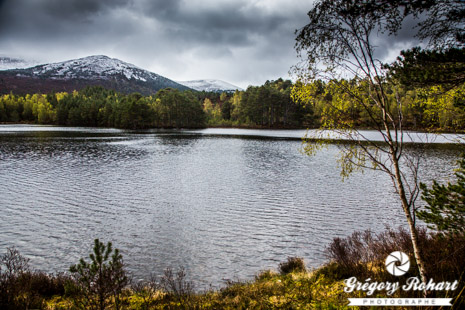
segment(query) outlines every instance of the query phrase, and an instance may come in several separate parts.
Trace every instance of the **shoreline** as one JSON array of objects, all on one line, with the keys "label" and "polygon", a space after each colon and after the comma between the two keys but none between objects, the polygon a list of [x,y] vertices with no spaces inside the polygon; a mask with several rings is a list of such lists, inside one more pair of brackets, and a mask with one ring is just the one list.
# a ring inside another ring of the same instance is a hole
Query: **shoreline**
[{"label": "shoreline", "polygon": [[[295,130],[331,130],[329,129],[323,129],[319,127],[270,127],[251,125],[233,125],[229,126],[225,125],[213,125],[202,127],[151,127],[134,129],[113,127],[97,126],[78,126],[70,125],[48,124],[40,124],[32,122],[0,122],[0,125],[22,125],[59,127],[76,128],[94,128],[98,129],[103,128],[135,131],[140,130],[149,130],[156,129],[173,130],[171,129],[180,130],[219,129],[241,129],[266,130],[286,131]],[[465,130],[454,131],[450,130],[442,130],[436,129],[432,130],[428,130],[416,128],[410,128],[408,127],[403,129],[404,132],[410,132],[432,134],[465,134]],[[360,127],[353,130],[366,131],[371,131],[378,132],[375,129],[368,127]]]},{"label": "shoreline", "polygon": [[[332,248],[327,261],[316,268],[307,268],[300,257],[289,257],[275,268],[258,271],[252,279],[228,281],[220,287],[212,287],[198,290],[193,283],[183,267],[166,269],[163,275],[140,281],[130,280],[123,264],[115,268],[121,268],[111,272],[120,277],[119,283],[111,277],[103,279],[97,284],[113,290],[99,303],[106,304],[105,308],[118,304],[121,309],[308,309],[352,309],[348,305],[350,298],[406,299],[415,300],[423,295],[422,290],[417,288],[411,289],[412,283],[418,285],[420,280],[416,268],[409,268],[408,277],[393,279],[385,265],[385,258],[393,247],[412,257],[411,250],[408,245],[398,241],[404,239],[408,232],[400,228],[377,234],[370,233],[373,238],[361,239],[358,231],[342,241],[358,240],[362,243],[339,243],[343,247],[338,250],[334,248],[338,238],[333,239]],[[73,267],[64,272],[52,274],[31,269],[17,271],[1,280],[10,288],[12,296],[4,296],[0,302],[5,302],[7,298],[14,300],[16,306],[22,306],[24,301],[33,301],[34,308],[47,309],[73,309],[84,300],[97,300],[96,291],[89,287],[86,278],[99,279],[99,275],[84,265],[83,261],[88,261],[89,257],[82,259],[80,264],[84,266],[80,271]],[[463,246],[452,255],[442,252],[437,252],[438,257],[429,257],[427,263],[431,273],[428,283],[438,283],[435,287],[429,288],[429,297],[433,301],[437,298],[454,298],[453,306],[460,307],[465,304],[464,289],[464,281],[453,271],[457,268],[463,271],[463,260],[455,260],[463,255]],[[434,248],[446,244],[455,248],[463,245],[465,235],[459,235],[442,237],[435,233],[426,234],[424,229],[421,237],[425,244]],[[432,270],[436,265],[436,258],[446,260],[446,266]],[[360,250],[360,246],[368,252],[358,256],[349,250]],[[365,284],[357,286],[353,285],[356,279],[366,279]],[[388,244],[381,252],[377,243]],[[16,258],[29,260],[16,251]],[[110,263],[105,259],[103,265]]]}]

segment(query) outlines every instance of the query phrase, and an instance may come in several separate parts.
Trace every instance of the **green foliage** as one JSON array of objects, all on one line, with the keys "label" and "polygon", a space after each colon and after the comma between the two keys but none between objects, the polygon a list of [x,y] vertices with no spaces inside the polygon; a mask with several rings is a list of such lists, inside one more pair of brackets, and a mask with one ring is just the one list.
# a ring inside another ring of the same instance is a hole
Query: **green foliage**
[{"label": "green foliage", "polygon": [[347,299],[343,291],[343,283],[314,273],[300,272],[292,272],[284,275],[267,271],[262,273],[252,282],[232,282],[226,287],[221,290],[219,296],[213,300],[211,309],[348,309],[347,304]]},{"label": "green foliage", "polygon": [[73,275],[74,281],[69,283],[68,288],[68,293],[74,297],[73,300],[76,306],[82,309],[94,309],[105,310],[112,302],[118,310],[121,305],[121,295],[125,287],[129,282],[124,268],[122,256],[117,248],[113,250],[111,242],[108,242],[106,246],[96,238],[94,241],[93,253],[89,254],[90,262],[88,263],[82,258],[79,263],[70,267],[70,271]]},{"label": "green foliage", "polygon": [[313,111],[311,105],[305,106],[292,101],[291,97],[292,83],[288,80],[279,79],[275,81],[267,81],[263,86],[250,86],[245,92],[236,92],[231,100],[231,104],[233,111],[231,114],[231,119],[240,123],[252,126],[267,127],[310,127],[314,126],[312,117]]},{"label": "green foliage", "polygon": [[[182,92],[178,90],[161,90],[154,96],[145,97],[138,94],[123,95],[100,87],[87,88],[79,92],[42,95],[37,94],[21,96],[11,94],[0,96],[0,122],[30,122],[71,126],[113,127],[130,129],[168,127],[241,126],[265,128],[308,128],[321,127],[329,129],[341,128],[350,129],[373,127],[380,123],[379,108],[375,105],[368,105],[369,92],[367,82],[360,80],[336,80],[325,82],[318,80],[304,84],[300,81],[295,84],[279,79],[258,87],[250,87],[245,91],[237,91],[232,94],[202,93]],[[394,114],[398,112],[398,102],[400,102],[404,128],[423,130],[465,130],[465,83],[448,90],[442,86],[434,86],[410,89],[401,85],[386,84],[385,87],[389,108]],[[349,90],[355,97],[347,94],[343,90]]]},{"label": "green foliage", "polygon": [[[11,94],[0,96],[0,122],[33,122],[41,124],[53,124],[74,126],[111,127],[134,129],[160,127],[204,127],[205,117],[197,97],[190,92],[181,92],[177,90],[161,90],[156,97],[144,97],[136,93],[125,95],[117,93],[111,90],[107,90],[102,87],[89,87],[79,92],[67,93],[54,93],[46,95],[35,94],[22,97]],[[165,96],[168,92],[172,96]]]},{"label": "green foliage", "polygon": [[205,98],[204,102],[203,103],[203,109],[206,115],[209,124],[212,125],[220,123],[222,119],[222,113],[221,109],[219,105],[213,106],[212,102],[209,98]]},{"label": "green foliage", "polygon": [[429,224],[429,227],[445,234],[459,234],[465,232],[465,157],[458,161],[459,167],[454,174],[457,179],[455,183],[440,184],[436,181],[433,181],[432,187],[428,188],[426,184],[421,183],[422,195],[422,199],[427,203],[424,208],[416,212],[418,218]]},{"label": "green foliage", "polygon": [[[323,101],[328,102],[321,108],[316,108],[317,113],[321,114],[322,126],[326,128],[352,128],[367,127],[385,130],[382,125],[384,111],[392,123],[389,127],[425,129],[439,128],[448,130],[460,128],[462,115],[455,117],[454,113],[458,109],[447,109],[452,112],[445,117],[446,121],[437,121],[434,114],[428,113],[435,104],[427,98],[450,97],[448,91],[453,88],[464,88],[464,49],[459,37],[463,37],[463,26],[465,22],[465,6],[463,1],[448,0],[440,1],[400,1],[374,0],[362,1],[336,1],[322,0],[317,2],[308,14],[310,18],[309,23],[298,32],[296,48],[302,60],[295,68],[295,72],[300,80],[294,87],[292,94],[294,100],[307,104],[319,105]],[[375,47],[370,41],[370,34],[377,31],[394,34],[402,27],[402,23],[406,16],[428,18],[418,23],[418,35],[423,39],[431,39],[431,44],[444,40],[448,42],[433,50],[424,50],[417,48],[402,52],[396,63],[381,67],[373,54]],[[342,72],[355,77],[351,82],[335,78]],[[435,96],[421,96],[424,91],[430,94],[434,92]],[[386,68],[389,72],[390,80],[385,79]],[[327,85],[314,78],[322,78],[327,81]],[[460,107],[462,100],[454,104],[455,108]],[[399,112],[404,114],[400,119],[396,119]],[[453,98],[461,95],[452,93]],[[324,88],[331,90],[326,94]]]},{"label": "green foliage", "polygon": [[420,88],[441,85],[447,89],[450,89],[465,83],[465,48],[451,48],[444,50],[422,50],[419,46],[406,51],[402,51],[396,62],[386,66],[389,71],[390,77],[402,85],[411,88]]},{"label": "green foliage", "polygon": [[205,122],[205,115],[201,103],[192,92],[188,91],[182,92],[176,89],[165,89],[159,91],[151,102],[153,103],[153,108],[156,112],[156,122],[155,120],[156,127],[174,127],[178,128],[189,127],[203,127]]}]

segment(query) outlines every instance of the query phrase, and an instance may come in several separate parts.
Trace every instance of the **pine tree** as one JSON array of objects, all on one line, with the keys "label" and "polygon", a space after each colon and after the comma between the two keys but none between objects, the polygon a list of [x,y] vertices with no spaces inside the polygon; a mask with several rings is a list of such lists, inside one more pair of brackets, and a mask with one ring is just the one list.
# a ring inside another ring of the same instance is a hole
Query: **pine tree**
[{"label": "pine tree", "polygon": [[93,252],[88,256],[92,262],[88,263],[82,257],[79,263],[70,267],[70,271],[74,276],[75,282],[71,285],[70,290],[76,292],[75,305],[84,309],[92,309],[105,310],[111,303],[112,296],[117,310],[120,306],[120,296],[124,287],[129,283],[124,267],[122,256],[117,248],[113,251],[111,242],[108,242],[106,246],[95,238]]},{"label": "pine tree", "polygon": [[421,210],[417,211],[417,216],[432,228],[442,233],[447,234],[461,233],[465,232],[465,154],[462,159],[458,161],[459,167],[455,173],[457,179],[456,183],[439,184],[437,181],[434,181],[430,190],[425,184],[421,183],[422,195],[422,199],[428,204]]}]

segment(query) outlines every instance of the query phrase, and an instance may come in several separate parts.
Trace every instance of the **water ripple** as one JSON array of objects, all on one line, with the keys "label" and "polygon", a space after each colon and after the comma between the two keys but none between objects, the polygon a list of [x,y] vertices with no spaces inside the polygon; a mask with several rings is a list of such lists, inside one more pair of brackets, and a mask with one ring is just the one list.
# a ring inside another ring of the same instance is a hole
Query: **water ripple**
[{"label": "water ripple", "polygon": [[[257,137],[242,139],[229,129],[222,135],[215,129],[213,134],[158,131],[136,132],[48,127],[43,131],[36,127],[28,131],[23,125],[16,131],[10,126],[7,132],[2,132],[0,125],[0,235],[0,251],[14,245],[32,260],[33,267],[49,272],[64,271],[81,257],[87,256],[94,238],[111,241],[122,251],[129,269],[135,278],[143,278],[152,273],[160,275],[166,267],[185,267],[189,275],[200,286],[221,284],[224,279],[249,279],[261,269],[274,268],[288,256],[302,256],[310,266],[317,266],[325,260],[324,248],[335,236],[347,236],[355,230],[382,230],[386,224],[397,225],[403,223],[402,212],[391,189],[390,180],[384,175],[368,171],[364,174],[356,174],[342,183],[335,157],[339,150],[332,146],[312,157],[299,154],[300,140],[273,139],[276,132],[263,139]],[[426,182],[434,178],[447,180],[460,150],[444,148],[428,149],[423,176]]]}]

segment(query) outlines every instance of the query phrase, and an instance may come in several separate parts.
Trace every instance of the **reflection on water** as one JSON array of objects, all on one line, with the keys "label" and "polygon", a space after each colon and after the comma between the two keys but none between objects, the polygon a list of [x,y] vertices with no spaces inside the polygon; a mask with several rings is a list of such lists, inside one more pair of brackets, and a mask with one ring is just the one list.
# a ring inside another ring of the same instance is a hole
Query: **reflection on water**
[{"label": "reflection on water", "polygon": [[[250,277],[262,269],[275,267],[289,256],[302,256],[310,266],[317,266],[324,261],[323,249],[333,237],[347,235],[356,230],[368,229],[381,230],[386,225],[403,224],[403,216],[388,178],[383,174],[367,171],[341,182],[335,157],[338,151],[332,146],[312,157],[299,154],[300,140],[286,138],[286,134],[260,131],[267,139],[254,135],[245,139],[241,130],[225,129],[226,135],[220,129],[201,131],[151,131],[137,132],[81,128],[0,126],[0,235],[0,251],[14,245],[32,260],[34,267],[50,272],[64,270],[88,253],[94,238],[111,241],[121,250],[130,270],[137,279],[152,273],[160,275],[165,268],[183,266],[200,287],[212,283],[217,286],[225,279]],[[425,182],[434,178],[447,179],[460,150],[448,147],[427,148],[422,173]]]}]

